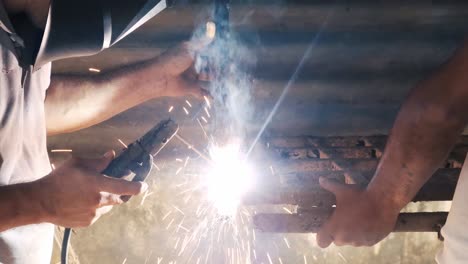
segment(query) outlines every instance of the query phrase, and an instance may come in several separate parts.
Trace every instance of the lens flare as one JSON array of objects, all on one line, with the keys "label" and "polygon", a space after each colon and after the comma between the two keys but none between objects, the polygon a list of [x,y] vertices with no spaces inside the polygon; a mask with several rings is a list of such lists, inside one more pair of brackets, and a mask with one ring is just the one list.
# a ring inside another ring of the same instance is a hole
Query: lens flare
[{"label": "lens flare", "polygon": [[222,147],[215,146],[210,149],[210,155],[213,162],[212,163],[207,173],[205,173],[205,181],[207,188],[208,199],[210,200],[221,215],[231,216],[235,214],[240,203],[243,195],[250,190],[251,190],[254,184],[253,171],[245,159],[238,144],[229,144]]}]

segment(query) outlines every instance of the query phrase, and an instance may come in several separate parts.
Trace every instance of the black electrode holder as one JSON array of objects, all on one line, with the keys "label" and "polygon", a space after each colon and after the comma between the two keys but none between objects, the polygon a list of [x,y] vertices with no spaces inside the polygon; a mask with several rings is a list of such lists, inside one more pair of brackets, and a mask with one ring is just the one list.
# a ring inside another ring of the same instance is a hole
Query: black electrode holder
[{"label": "black electrode holder", "polygon": [[[132,181],[144,181],[151,171],[153,163],[153,156],[156,156],[176,134],[179,127],[173,120],[169,119],[159,123],[150,130],[144,135],[124,149],[108,166],[102,173],[107,176],[117,178],[121,178],[132,173],[134,174]],[[61,255],[61,263],[66,264],[68,259],[68,247],[71,234],[71,228],[66,228],[64,232]]]}]

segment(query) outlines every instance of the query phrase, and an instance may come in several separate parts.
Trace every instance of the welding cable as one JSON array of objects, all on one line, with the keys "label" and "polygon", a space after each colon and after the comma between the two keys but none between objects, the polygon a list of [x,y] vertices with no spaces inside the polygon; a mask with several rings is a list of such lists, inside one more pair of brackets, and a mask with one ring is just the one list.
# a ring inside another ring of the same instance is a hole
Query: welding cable
[{"label": "welding cable", "polygon": [[63,237],[61,255],[61,264],[67,264],[68,258],[68,251],[69,243],[71,235],[71,228],[65,228],[64,234]]}]

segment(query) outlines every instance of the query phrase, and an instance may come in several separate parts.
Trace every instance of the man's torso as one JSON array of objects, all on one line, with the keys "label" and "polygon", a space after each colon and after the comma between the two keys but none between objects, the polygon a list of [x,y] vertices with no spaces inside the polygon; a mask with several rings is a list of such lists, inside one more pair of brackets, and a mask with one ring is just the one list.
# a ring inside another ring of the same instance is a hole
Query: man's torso
[{"label": "man's torso", "polygon": [[[45,93],[50,81],[50,64],[43,67],[32,73],[29,68],[20,66],[17,48],[12,40],[11,25],[0,2],[0,60],[0,167],[0,186],[33,181],[46,175],[51,171],[46,146],[46,134],[44,108]],[[52,249],[53,225],[49,224],[41,224],[20,227],[0,233],[0,263],[49,263]]]}]

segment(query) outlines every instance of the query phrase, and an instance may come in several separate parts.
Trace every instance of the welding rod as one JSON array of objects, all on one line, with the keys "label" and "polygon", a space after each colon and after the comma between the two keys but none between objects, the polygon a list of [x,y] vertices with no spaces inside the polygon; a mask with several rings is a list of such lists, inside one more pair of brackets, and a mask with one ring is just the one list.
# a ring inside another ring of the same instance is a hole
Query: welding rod
[{"label": "welding rod", "polygon": [[190,149],[193,151],[205,160],[211,164],[213,161],[208,157],[200,151],[198,150],[191,144],[178,134],[175,134],[175,137],[181,141],[183,143]]}]

